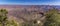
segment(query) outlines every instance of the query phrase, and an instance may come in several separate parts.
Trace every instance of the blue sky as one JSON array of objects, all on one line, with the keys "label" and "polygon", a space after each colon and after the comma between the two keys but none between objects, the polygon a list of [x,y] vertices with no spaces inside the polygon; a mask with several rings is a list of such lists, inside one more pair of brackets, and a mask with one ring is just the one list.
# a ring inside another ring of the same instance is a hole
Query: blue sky
[{"label": "blue sky", "polygon": [[60,0],[0,0],[0,4],[3,5],[1,4],[6,5],[4,4],[13,5],[60,5]]}]

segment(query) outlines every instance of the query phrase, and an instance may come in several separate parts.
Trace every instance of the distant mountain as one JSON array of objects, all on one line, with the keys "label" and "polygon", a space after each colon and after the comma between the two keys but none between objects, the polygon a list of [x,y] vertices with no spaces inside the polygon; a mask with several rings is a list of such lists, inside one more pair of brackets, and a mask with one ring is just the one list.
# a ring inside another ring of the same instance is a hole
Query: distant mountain
[{"label": "distant mountain", "polygon": [[0,5],[0,8],[9,8],[10,9],[15,8],[13,9],[20,8],[20,9],[23,8],[40,8],[45,9],[49,9],[53,7],[58,8],[60,8],[60,6],[56,5]]}]

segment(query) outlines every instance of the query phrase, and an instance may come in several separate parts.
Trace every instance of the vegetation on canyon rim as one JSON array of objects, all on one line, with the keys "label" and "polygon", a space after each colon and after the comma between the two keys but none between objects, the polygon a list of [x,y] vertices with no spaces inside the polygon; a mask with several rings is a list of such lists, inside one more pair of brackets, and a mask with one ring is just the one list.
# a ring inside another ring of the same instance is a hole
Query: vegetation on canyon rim
[{"label": "vegetation on canyon rim", "polygon": [[36,19],[34,20],[29,21],[31,22],[27,22],[21,23],[18,25],[16,21],[14,20],[9,21],[7,16],[8,12],[6,9],[0,9],[0,26],[56,26],[60,26],[60,13],[58,13],[58,10],[54,8],[55,9],[52,9],[48,10],[44,16],[46,16],[45,19],[45,23],[44,21],[43,25],[41,25],[42,23],[37,24],[37,20]]}]

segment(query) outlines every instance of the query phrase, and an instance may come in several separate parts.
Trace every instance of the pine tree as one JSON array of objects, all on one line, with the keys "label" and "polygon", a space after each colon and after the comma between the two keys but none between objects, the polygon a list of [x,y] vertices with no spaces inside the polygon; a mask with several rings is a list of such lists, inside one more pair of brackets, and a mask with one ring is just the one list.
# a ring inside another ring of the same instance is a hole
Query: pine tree
[{"label": "pine tree", "polygon": [[3,26],[5,26],[7,19],[7,15],[8,11],[7,13],[6,9],[1,9],[0,12],[0,21],[2,25]]},{"label": "pine tree", "polygon": [[59,22],[60,18],[60,15],[59,17],[60,14],[59,15],[57,9],[52,9],[48,11],[46,15],[46,23],[45,21],[44,26],[60,26],[60,20]]}]

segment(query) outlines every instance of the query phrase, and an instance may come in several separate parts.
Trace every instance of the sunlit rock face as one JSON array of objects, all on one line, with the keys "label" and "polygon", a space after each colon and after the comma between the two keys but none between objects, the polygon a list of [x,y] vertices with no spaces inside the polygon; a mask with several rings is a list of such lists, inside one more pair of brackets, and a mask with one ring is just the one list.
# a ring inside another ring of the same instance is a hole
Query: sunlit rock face
[{"label": "sunlit rock face", "polygon": [[41,20],[40,22],[38,19],[37,24],[41,23]]}]

